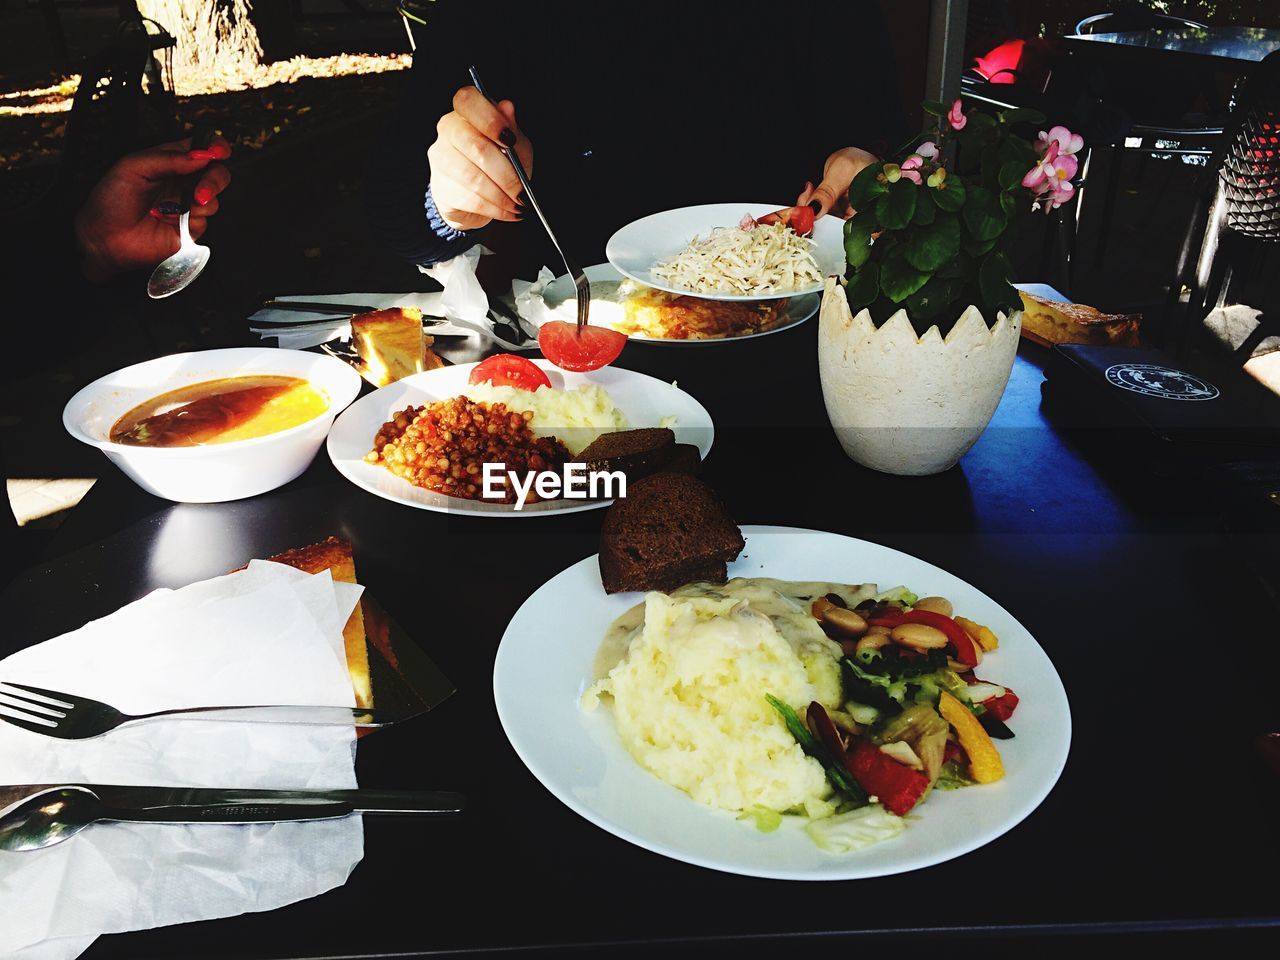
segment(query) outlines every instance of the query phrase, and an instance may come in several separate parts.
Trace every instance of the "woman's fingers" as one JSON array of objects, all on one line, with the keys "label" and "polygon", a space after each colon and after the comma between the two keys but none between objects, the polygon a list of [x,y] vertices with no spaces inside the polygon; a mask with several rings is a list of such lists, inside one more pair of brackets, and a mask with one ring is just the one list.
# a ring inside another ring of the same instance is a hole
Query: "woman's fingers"
[{"label": "woman's fingers", "polygon": [[449,175],[484,196],[490,195],[483,187],[486,182],[504,196],[488,197],[497,204],[503,204],[503,197],[513,208],[518,200],[522,188],[512,164],[494,142],[489,140],[457,114],[452,114],[442,119],[443,136],[437,144],[444,150],[441,157],[429,154],[433,171],[437,160],[449,164]]},{"label": "woman's fingers", "polygon": [[532,177],[533,169],[533,151],[532,144],[520,129],[516,120],[514,103],[509,100],[502,100],[497,105],[498,109],[509,122],[509,129],[513,130],[517,136],[515,150],[528,176]]},{"label": "woman's fingers", "polygon": [[[434,181],[438,174],[466,188],[471,194],[481,197],[502,214],[509,214],[513,217],[518,214],[516,201],[507,188],[496,183],[484,168],[480,166],[470,157],[446,142],[438,142],[428,151]],[[510,172],[511,167],[505,158],[500,158]],[[438,194],[433,190],[433,196],[440,202]]]},{"label": "woman's fingers", "polygon": [[488,139],[506,146],[516,146],[518,135],[514,125],[514,120],[505,115],[473,86],[468,86],[460,89],[455,95],[453,103],[454,111],[463,118]]},{"label": "woman's fingers", "polygon": [[494,219],[514,221],[519,219],[519,213],[500,205],[472,190],[466,185],[433,170],[431,186],[432,195],[441,214],[449,224],[458,229],[475,229]]},{"label": "woman's fingers", "polygon": [[221,163],[213,163],[204,172],[200,178],[194,191],[195,205],[205,205],[218,196],[231,183],[231,175],[228,169]]}]

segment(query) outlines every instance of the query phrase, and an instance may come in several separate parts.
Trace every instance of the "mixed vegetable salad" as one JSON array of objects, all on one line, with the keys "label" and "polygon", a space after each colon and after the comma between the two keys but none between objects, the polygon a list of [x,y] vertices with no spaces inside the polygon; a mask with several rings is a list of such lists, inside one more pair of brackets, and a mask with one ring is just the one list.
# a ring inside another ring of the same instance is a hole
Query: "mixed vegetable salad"
[{"label": "mixed vegetable salad", "polygon": [[[832,710],[815,701],[801,713],[771,695],[767,698],[805,752],[822,764],[835,794],[835,815],[810,821],[806,829],[821,848],[847,853],[893,835],[906,827],[901,818],[921,803],[932,789],[951,789],[994,782],[1005,774],[995,741],[1015,736],[1006,723],[1020,702],[1013,690],[975,676],[985,654],[998,648],[998,637],[987,627],[955,614],[945,597],[920,598],[901,586],[850,608],[837,593],[814,598],[809,610],[827,635],[841,646],[842,710]],[[758,828],[769,829],[777,825],[762,811],[753,811]]]}]

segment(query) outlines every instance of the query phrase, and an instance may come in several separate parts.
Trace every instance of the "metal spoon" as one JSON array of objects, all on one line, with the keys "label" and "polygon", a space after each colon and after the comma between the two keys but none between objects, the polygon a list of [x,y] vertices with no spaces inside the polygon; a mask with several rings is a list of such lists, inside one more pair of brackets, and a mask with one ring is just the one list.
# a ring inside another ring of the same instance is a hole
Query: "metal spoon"
[{"label": "metal spoon", "polygon": [[[195,243],[189,232],[190,207],[194,204],[194,192],[202,171],[198,171],[185,179],[180,199],[179,236],[180,240],[179,250],[156,266],[148,282],[147,291],[150,298],[159,299],[173,295],[183,289],[198,277],[208,263],[211,253],[208,247]],[[212,136],[212,130],[197,130],[192,137],[192,149],[206,149]]]}]

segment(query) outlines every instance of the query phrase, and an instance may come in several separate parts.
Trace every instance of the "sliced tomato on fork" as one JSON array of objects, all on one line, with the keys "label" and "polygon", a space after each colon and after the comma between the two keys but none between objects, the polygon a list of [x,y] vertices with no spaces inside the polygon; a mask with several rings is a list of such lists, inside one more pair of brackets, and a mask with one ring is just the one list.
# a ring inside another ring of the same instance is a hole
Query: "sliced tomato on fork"
[{"label": "sliced tomato on fork", "polygon": [[543,324],[539,331],[539,346],[547,360],[562,369],[573,372],[584,372],[599,369],[612,363],[620,354],[627,341],[627,336],[614,330],[588,324],[579,331],[576,324],[564,321],[554,320]]},{"label": "sliced tomato on fork", "polygon": [[815,212],[809,205],[799,205],[772,212],[756,219],[756,223],[760,224],[769,225],[780,222],[786,225],[800,236],[808,236],[812,234],[815,222]]}]

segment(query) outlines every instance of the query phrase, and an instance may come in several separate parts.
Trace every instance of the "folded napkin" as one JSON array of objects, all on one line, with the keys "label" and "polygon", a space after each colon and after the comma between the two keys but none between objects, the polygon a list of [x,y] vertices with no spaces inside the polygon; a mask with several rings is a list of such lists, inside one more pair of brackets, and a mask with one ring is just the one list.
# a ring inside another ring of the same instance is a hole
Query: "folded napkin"
[{"label": "folded napkin", "polygon": [[[0,680],[91,696],[130,713],[200,705],[289,704],[354,706],[341,631],[363,588],[273,563],[256,561],[242,571],[175,590],[160,589],[104,618],[0,660]],[[362,823],[358,816],[329,821],[244,825],[97,824],[59,845],[38,851],[0,854],[0,956],[12,960],[64,960],[78,955],[101,934],[270,910],[342,885],[363,855]],[[126,726],[95,740],[58,741],[0,722],[0,779],[9,784],[75,782],[254,788],[355,788],[353,729],[264,723],[162,719]]]}]

